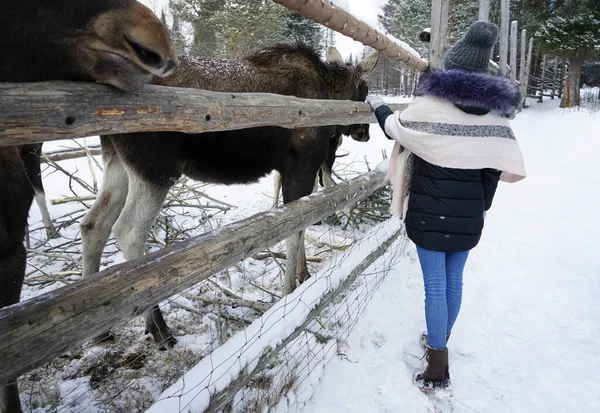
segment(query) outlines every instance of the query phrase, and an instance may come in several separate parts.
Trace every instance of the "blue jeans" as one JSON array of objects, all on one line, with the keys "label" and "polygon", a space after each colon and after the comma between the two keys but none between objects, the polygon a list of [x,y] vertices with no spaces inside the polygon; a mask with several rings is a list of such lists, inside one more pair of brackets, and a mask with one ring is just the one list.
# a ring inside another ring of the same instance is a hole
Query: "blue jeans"
[{"label": "blue jeans", "polygon": [[425,294],[425,312],[429,344],[434,349],[446,349],[446,335],[450,333],[459,313],[462,298],[463,272],[469,252],[467,251],[448,253],[430,250],[417,246],[417,250],[424,278]]}]

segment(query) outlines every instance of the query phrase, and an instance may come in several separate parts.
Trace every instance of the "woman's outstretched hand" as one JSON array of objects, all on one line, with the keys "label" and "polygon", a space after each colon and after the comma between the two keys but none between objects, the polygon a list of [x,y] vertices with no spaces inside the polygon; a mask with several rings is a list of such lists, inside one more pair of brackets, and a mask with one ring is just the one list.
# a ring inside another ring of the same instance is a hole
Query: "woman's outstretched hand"
[{"label": "woman's outstretched hand", "polygon": [[374,95],[367,95],[366,99],[366,102],[370,104],[374,111],[381,106],[386,105],[386,103],[381,97]]}]

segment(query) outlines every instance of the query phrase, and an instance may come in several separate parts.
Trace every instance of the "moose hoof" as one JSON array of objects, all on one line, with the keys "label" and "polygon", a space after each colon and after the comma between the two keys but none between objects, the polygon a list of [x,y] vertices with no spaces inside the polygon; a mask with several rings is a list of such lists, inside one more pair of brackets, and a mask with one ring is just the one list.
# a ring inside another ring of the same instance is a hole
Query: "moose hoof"
[{"label": "moose hoof", "polygon": [[153,328],[151,329],[146,329],[145,333],[151,335],[154,343],[157,345],[160,351],[164,351],[174,347],[177,343],[177,340],[173,336],[171,332],[168,328],[162,332],[159,328]]},{"label": "moose hoof", "polygon": [[300,285],[301,284],[310,278],[311,276],[307,269],[305,269],[298,275],[298,280]]},{"label": "moose hoof", "polygon": [[165,351],[172,348],[177,344],[177,340],[173,337],[171,336],[159,344],[159,350],[161,351]]}]

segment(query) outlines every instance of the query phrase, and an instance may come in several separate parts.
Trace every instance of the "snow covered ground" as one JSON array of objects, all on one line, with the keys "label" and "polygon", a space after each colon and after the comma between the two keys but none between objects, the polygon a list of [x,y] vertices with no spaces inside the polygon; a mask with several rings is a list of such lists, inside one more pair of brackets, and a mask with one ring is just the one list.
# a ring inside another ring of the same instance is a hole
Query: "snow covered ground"
[{"label": "snow covered ground", "polygon": [[[556,100],[536,103],[518,115],[512,124],[525,156],[528,178],[517,184],[500,184],[493,206],[488,215],[481,243],[472,252],[465,270],[463,306],[449,344],[450,366],[454,389],[453,412],[600,412],[600,358],[597,353],[600,340],[600,239],[600,174],[596,172],[600,149],[600,113],[587,110],[562,110]],[[299,410],[303,413],[341,413],[420,412],[435,411],[432,401],[416,389],[410,380],[423,353],[418,344],[419,335],[425,329],[423,305],[423,286],[416,252],[412,246],[407,257],[384,282],[348,340],[344,358],[336,358],[327,366],[312,398]]]}]

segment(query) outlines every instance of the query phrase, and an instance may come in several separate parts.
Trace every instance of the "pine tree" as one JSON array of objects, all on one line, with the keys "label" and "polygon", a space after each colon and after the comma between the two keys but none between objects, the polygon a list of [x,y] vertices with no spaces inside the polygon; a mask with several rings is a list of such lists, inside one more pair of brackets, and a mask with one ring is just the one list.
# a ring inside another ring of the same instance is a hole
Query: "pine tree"
[{"label": "pine tree", "polygon": [[161,15],[160,19],[164,27],[168,29],[167,19],[166,18],[166,14],[164,9],[165,8],[161,9]]},{"label": "pine tree", "polygon": [[172,41],[177,50],[179,54],[184,54],[186,50],[186,41],[183,34],[179,18],[180,17],[174,16],[172,25],[170,31]]},{"label": "pine tree", "polygon": [[544,51],[569,59],[570,65],[561,102],[561,107],[571,107],[578,106],[580,102],[580,94],[582,67],[586,60],[598,56],[600,52],[598,46],[600,42],[600,9],[596,1],[564,1],[562,7],[556,9],[553,14],[542,26],[537,34],[538,42]]},{"label": "pine tree", "polygon": [[223,55],[222,43],[219,38],[219,21],[215,17],[223,7],[223,0],[171,0],[170,6],[174,19],[177,18],[179,22],[185,22],[189,24],[193,33],[192,44],[191,42],[189,53],[196,56],[219,57]]},{"label": "pine tree", "polygon": [[316,48],[321,53],[325,47],[325,31],[321,25],[294,12],[290,12],[287,18],[286,26],[283,34],[284,34],[285,39],[293,41],[294,40],[300,40],[309,44]]}]

